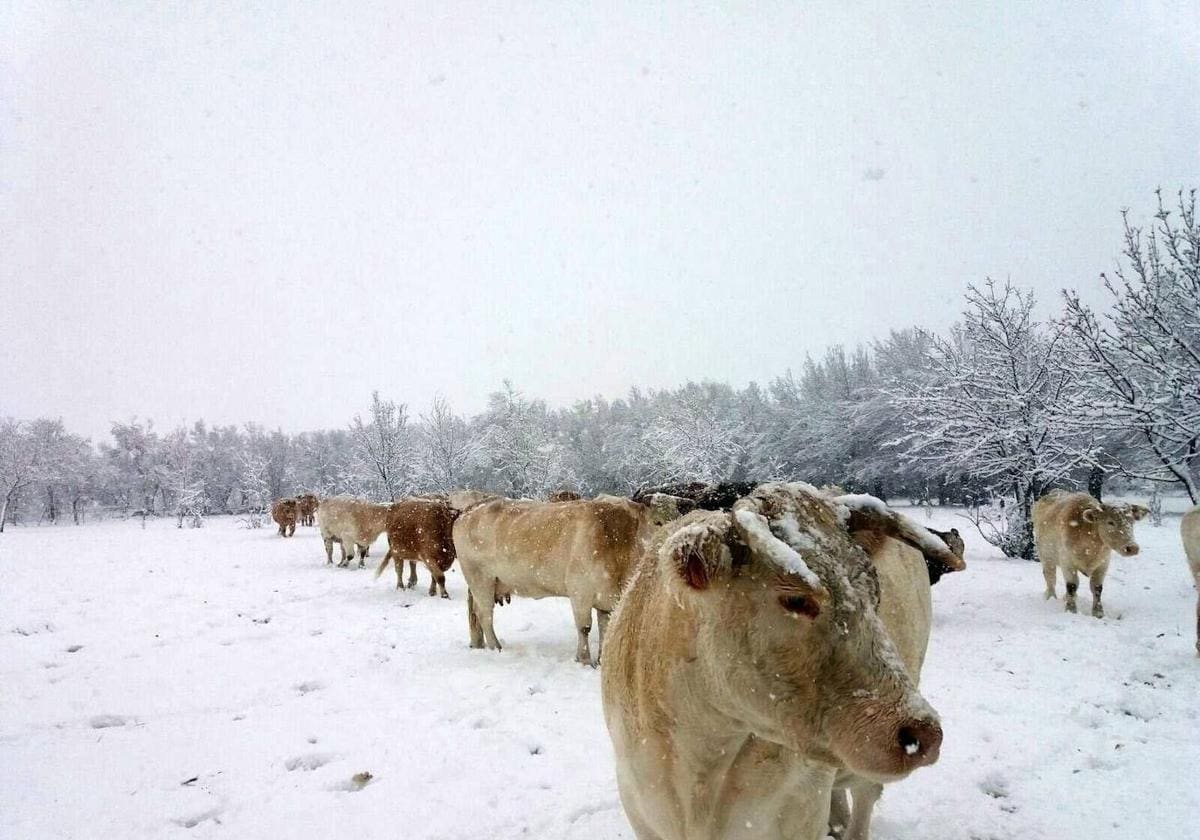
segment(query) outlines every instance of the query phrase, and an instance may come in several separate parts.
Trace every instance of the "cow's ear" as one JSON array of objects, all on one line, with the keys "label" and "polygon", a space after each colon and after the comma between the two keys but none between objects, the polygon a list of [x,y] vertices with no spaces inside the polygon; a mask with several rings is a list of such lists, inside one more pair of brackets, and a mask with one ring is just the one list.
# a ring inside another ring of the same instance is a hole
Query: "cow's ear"
[{"label": "cow's ear", "polygon": [[1145,506],[1134,504],[1130,505],[1130,511],[1133,521],[1139,521],[1146,517],[1149,513],[1149,509]]},{"label": "cow's ear", "polygon": [[1096,521],[1102,511],[1096,507],[1090,507],[1083,510],[1082,514],[1082,519],[1086,522],[1091,523]]},{"label": "cow's ear", "polygon": [[961,536],[957,529],[958,528],[952,527],[951,529],[951,533],[956,536]]},{"label": "cow's ear", "polygon": [[728,544],[731,524],[729,515],[722,512],[712,512],[691,519],[676,529],[663,543],[659,552],[660,560],[665,563],[672,574],[690,589],[700,591],[706,590],[719,578],[729,574],[732,569],[732,555]]}]

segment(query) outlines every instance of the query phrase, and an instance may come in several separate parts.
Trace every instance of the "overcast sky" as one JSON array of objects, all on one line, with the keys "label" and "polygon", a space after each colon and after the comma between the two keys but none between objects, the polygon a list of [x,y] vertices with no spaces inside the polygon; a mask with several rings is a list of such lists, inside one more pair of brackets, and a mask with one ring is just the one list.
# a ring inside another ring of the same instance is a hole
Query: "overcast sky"
[{"label": "overcast sky", "polygon": [[377,390],[422,412],[437,392],[461,411],[477,412],[504,377],[552,404],[699,379],[766,382],[834,342],[853,344],[908,325],[943,326],[958,317],[963,287],[988,275],[1035,288],[1048,311],[1062,285],[1089,287],[1119,256],[1121,207],[1147,217],[1156,187],[1200,186],[1200,4],[993,4],[764,4],[728,11],[645,4],[438,3],[268,4],[259,12],[196,4],[3,4],[0,18],[0,415],[64,417],[69,427],[94,436],[135,413],[165,429],[182,421],[261,422],[291,431],[344,425]]}]

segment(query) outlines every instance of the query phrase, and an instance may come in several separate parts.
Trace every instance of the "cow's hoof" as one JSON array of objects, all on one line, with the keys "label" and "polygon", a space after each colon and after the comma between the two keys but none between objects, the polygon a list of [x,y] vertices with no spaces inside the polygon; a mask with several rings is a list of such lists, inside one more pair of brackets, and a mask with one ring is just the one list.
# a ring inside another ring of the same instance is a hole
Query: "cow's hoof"
[{"label": "cow's hoof", "polygon": [[1052,591],[1046,591],[1044,594],[1044,600],[1057,599],[1056,593]]},{"label": "cow's hoof", "polygon": [[1095,618],[1100,619],[1104,618],[1104,613],[1103,609],[1093,608],[1091,615]]},{"label": "cow's hoof", "polygon": [[449,600],[451,596],[447,595],[449,594],[444,592],[442,593],[441,594],[441,598]]},{"label": "cow's hoof", "polygon": [[1074,603],[1068,602],[1065,607],[1065,611],[1071,613],[1077,613],[1077,608]]},{"label": "cow's hoof", "polygon": [[484,645],[482,641],[478,642],[471,641],[469,645],[469,649],[483,649]]}]

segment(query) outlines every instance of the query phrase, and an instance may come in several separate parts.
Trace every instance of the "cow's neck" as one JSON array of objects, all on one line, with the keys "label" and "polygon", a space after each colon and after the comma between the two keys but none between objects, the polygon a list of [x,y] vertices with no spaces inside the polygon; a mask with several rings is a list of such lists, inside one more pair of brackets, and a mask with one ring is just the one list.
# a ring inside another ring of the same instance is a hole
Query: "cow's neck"
[{"label": "cow's neck", "polygon": [[828,765],[808,760],[795,751],[756,736],[745,723],[736,720],[703,701],[690,708],[686,719],[677,717],[672,735],[678,758],[673,767],[673,784],[689,837],[736,838],[743,840],[785,836],[805,839],[825,837],[830,797],[836,770]]}]

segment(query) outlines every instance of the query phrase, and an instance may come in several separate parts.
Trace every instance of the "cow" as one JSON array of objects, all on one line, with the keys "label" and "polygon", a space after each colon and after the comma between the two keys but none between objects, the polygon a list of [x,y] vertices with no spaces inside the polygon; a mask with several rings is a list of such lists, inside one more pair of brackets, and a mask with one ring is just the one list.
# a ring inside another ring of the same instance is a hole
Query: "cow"
[{"label": "cow", "polygon": [[547,497],[547,501],[552,502],[579,501],[583,498],[580,494],[574,491],[565,489],[550,493]]},{"label": "cow", "polygon": [[1133,536],[1133,523],[1142,519],[1148,514],[1148,508],[1140,505],[1103,503],[1086,493],[1055,490],[1035,501],[1032,512],[1034,537],[1037,554],[1041,562],[1046,587],[1044,596],[1047,600],[1056,598],[1056,572],[1061,568],[1066,588],[1065,610],[1072,613],[1077,612],[1076,596],[1079,573],[1088,577],[1092,596],[1092,617],[1103,618],[1102,592],[1112,550],[1126,557],[1136,555],[1140,549]]},{"label": "cow", "polygon": [[271,506],[271,517],[278,526],[278,535],[285,537],[294,536],[298,515],[297,500],[288,498],[276,500]]},{"label": "cow", "polygon": [[[807,484],[763,484],[727,511],[696,511],[660,529],[637,565],[610,622],[601,682],[604,717],[615,750],[619,793],[638,840],[712,840],[729,837],[819,839],[826,835],[832,794],[840,770],[874,782],[893,781],[937,760],[942,738],[940,719],[920,693],[880,618],[881,575],[851,535],[852,511]],[[900,536],[893,520],[867,507],[857,517],[888,536]],[[911,585],[929,585],[906,568]]]},{"label": "cow", "polygon": [[1187,559],[1197,592],[1196,628],[1197,636],[1196,645],[1197,655],[1200,656],[1200,506],[1196,506],[1184,514],[1181,520],[1181,535]]},{"label": "cow", "polygon": [[728,510],[736,501],[752,492],[756,485],[750,482],[736,481],[724,481],[715,483],[699,482],[681,482],[640,489],[631,497],[636,501],[641,501],[648,497],[656,494],[673,496],[689,500],[698,508],[708,510]]},{"label": "cow", "polygon": [[495,494],[476,490],[459,490],[448,493],[445,497],[452,508],[461,513],[476,505],[499,497]]},{"label": "cow", "polygon": [[609,615],[615,606],[629,570],[657,526],[675,514],[675,505],[665,497],[656,497],[647,505],[611,495],[595,499],[555,503],[496,499],[475,505],[460,516],[453,529],[454,548],[468,586],[467,609],[471,648],[502,649],[493,627],[493,609],[499,599],[515,595],[528,598],[563,597],[570,599],[577,635],[576,661],[593,665],[588,642],[594,609],[598,626],[597,661],[601,655]]},{"label": "cow", "polygon": [[925,529],[930,533],[942,541],[949,549],[957,562],[946,563],[935,557],[925,555],[926,566],[931,585],[937,584],[943,575],[951,572],[960,571],[965,568],[965,563],[962,562],[965,555],[965,544],[958,530],[952,527],[949,531],[941,531],[930,528]]},{"label": "cow", "polygon": [[445,585],[445,573],[456,559],[453,538],[453,526],[459,512],[443,499],[410,498],[393,503],[388,510],[386,529],[389,547],[374,575],[378,578],[390,562],[394,562],[398,589],[403,586],[403,564],[406,559],[409,563],[409,574],[407,588],[414,588],[417,582],[416,563],[421,561],[431,573],[429,596],[435,596],[440,588],[441,597],[449,598]]},{"label": "cow", "polygon": [[346,497],[332,497],[322,501],[316,512],[316,520],[321,532],[328,564],[333,564],[333,543],[340,543],[342,556],[339,567],[348,567],[354,558],[357,548],[359,561],[358,567],[363,569],[370,545],[387,527],[388,506],[368,502],[364,500]]},{"label": "cow", "polygon": [[[892,511],[873,496],[844,496],[832,500],[850,510],[847,527],[851,537],[867,554],[878,577],[880,586],[879,616],[900,657],[914,686],[918,686],[932,626],[931,588],[942,574],[965,570],[963,541],[955,528],[945,533],[920,526]],[[873,809],[882,793],[883,785],[844,769],[837,777],[831,802],[830,833],[841,840],[869,840]],[[881,526],[880,516],[892,521],[886,530]],[[852,796],[852,808],[845,795],[848,790]]]},{"label": "cow", "polygon": [[313,526],[315,523],[314,515],[319,505],[319,499],[311,493],[307,493],[297,497],[299,518],[300,524],[304,526]]}]

